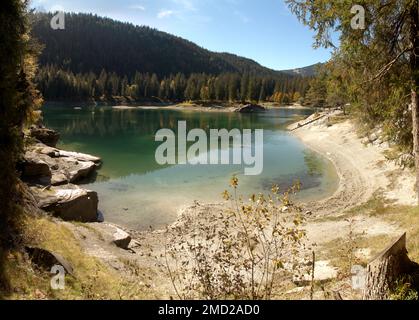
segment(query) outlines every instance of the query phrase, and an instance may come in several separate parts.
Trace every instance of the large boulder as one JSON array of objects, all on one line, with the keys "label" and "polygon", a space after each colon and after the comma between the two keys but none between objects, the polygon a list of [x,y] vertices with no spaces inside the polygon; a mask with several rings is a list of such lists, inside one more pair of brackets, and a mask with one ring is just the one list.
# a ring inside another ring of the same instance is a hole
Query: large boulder
[{"label": "large boulder", "polygon": [[40,158],[37,153],[31,152],[26,152],[24,155],[24,159],[22,165],[22,178],[29,180],[38,179],[46,181],[50,179],[52,174],[49,166],[47,162]]},{"label": "large boulder", "polygon": [[59,133],[53,130],[40,126],[32,126],[30,129],[30,136],[34,138],[46,145],[51,147],[55,147],[58,142],[60,137]]},{"label": "large boulder", "polygon": [[39,203],[39,207],[48,212],[67,221],[93,222],[97,221],[98,211],[98,196],[96,192],[83,189],[75,185],[69,184],[64,186],[47,188],[31,187],[32,190]]},{"label": "large boulder", "polygon": [[[61,150],[39,143],[30,147],[30,149],[25,156],[25,162],[23,168],[23,180],[34,183],[45,185],[61,185],[69,183],[75,183],[90,176],[97,168],[101,162],[100,158],[85,154],[73,152],[69,152]],[[39,172],[42,168],[43,172]]]},{"label": "large boulder", "polygon": [[38,267],[38,268],[48,272],[50,272],[51,268],[56,265],[61,265],[65,270],[69,274],[74,275],[74,271],[72,265],[64,258],[60,255],[56,253],[39,247],[28,246],[24,248],[26,252],[30,258],[32,263]]},{"label": "large boulder", "polygon": [[243,106],[242,106],[236,109],[235,111],[241,113],[249,113],[262,112],[266,111],[266,108],[262,106],[255,104],[248,104]]}]

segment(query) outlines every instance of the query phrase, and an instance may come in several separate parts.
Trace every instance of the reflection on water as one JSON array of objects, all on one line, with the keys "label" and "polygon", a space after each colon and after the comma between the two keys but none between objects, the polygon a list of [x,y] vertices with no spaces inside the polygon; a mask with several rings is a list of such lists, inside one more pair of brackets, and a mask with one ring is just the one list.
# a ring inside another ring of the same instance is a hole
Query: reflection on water
[{"label": "reflection on water", "polygon": [[331,193],[336,187],[337,178],[329,163],[304,147],[298,140],[284,131],[285,126],[297,116],[310,114],[308,110],[281,109],[258,114],[248,114],[213,112],[183,112],[174,110],[126,109],[113,109],[109,107],[85,107],[78,111],[73,108],[51,105],[44,108],[44,119],[48,126],[59,131],[62,136],[61,147],[100,156],[104,162],[95,182],[88,184],[89,188],[98,191],[100,199],[100,208],[108,220],[135,228],[160,227],[173,221],[179,208],[196,200],[210,202],[219,201],[221,192],[225,189],[232,174],[243,172],[243,165],[183,165],[161,166],[156,163],[154,156],[155,150],[160,143],[154,141],[154,135],[159,129],[168,128],[176,132],[178,121],[186,120],[188,129],[199,128],[204,130],[224,128],[229,129],[264,129],[264,170],[260,176],[239,176],[242,193],[247,194],[268,189],[274,182],[285,188],[298,179],[302,182],[303,190],[300,197],[305,199],[319,198]]}]

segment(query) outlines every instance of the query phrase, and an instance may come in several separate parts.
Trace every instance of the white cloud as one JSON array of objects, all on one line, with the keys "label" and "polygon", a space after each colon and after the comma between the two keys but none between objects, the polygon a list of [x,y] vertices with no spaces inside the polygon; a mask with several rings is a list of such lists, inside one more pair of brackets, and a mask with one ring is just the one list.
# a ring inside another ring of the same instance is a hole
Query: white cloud
[{"label": "white cloud", "polygon": [[130,9],[138,10],[143,11],[147,10],[146,9],[143,5],[134,5],[130,6]]},{"label": "white cloud", "polygon": [[158,13],[157,17],[160,19],[167,18],[171,16],[175,13],[173,10],[162,10]]}]

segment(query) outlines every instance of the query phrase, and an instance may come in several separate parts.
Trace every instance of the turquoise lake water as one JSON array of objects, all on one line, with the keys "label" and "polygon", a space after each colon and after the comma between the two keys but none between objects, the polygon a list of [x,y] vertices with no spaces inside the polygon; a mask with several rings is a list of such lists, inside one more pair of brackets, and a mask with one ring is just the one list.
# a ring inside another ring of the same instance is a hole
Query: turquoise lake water
[{"label": "turquoise lake water", "polygon": [[[227,188],[231,176],[236,173],[239,178],[240,194],[247,195],[256,192],[268,192],[273,184],[277,184],[283,189],[293,184],[295,180],[300,179],[303,188],[298,196],[298,200],[315,200],[331,195],[337,188],[338,178],[331,163],[307,148],[296,138],[288,133],[285,127],[299,117],[309,115],[311,110],[289,109],[274,109],[264,113],[246,114],[219,112],[198,112],[156,109],[117,109],[110,107],[87,107],[77,108],[50,104],[42,109],[45,124],[61,133],[60,148],[101,156],[103,164],[95,180],[88,181],[84,187],[97,191],[99,195],[99,207],[107,220],[133,229],[160,228],[174,221],[178,211],[181,207],[192,204],[196,200],[203,202],[218,202],[222,200],[221,193]],[[176,132],[178,121],[186,121],[188,129],[201,128],[207,132],[211,129],[264,129],[263,145],[264,155],[263,172],[257,176],[243,176],[244,165],[158,165],[155,159],[155,152],[160,143],[154,141],[155,133],[162,128],[169,128]]]}]

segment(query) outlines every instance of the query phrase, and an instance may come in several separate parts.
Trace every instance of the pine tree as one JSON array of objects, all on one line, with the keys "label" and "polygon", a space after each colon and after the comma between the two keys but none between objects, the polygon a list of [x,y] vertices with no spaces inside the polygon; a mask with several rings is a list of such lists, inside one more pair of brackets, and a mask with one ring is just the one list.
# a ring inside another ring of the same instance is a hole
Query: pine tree
[{"label": "pine tree", "polygon": [[300,20],[315,31],[315,46],[332,47],[331,31],[340,31],[340,43],[339,54],[343,55],[351,81],[349,90],[351,98],[355,103],[362,106],[364,115],[373,115],[382,119],[394,109],[394,103],[398,105],[397,109],[407,111],[408,102],[403,98],[406,91],[410,97],[411,121],[413,125],[413,151],[416,167],[418,200],[419,202],[419,101],[418,97],[419,79],[419,0],[382,1],[366,0],[361,3],[366,15],[365,28],[353,28],[354,14],[350,12],[354,3],[345,1],[335,1],[332,6],[328,1],[322,0],[317,1],[305,0],[301,1],[293,0],[286,0],[287,4]]},{"label": "pine tree", "polygon": [[[1,201],[0,220],[0,255],[5,247],[16,245],[18,234],[17,230],[18,226],[16,222],[21,211],[22,196],[21,190],[18,186],[17,164],[23,152],[23,129],[36,115],[35,110],[41,105],[41,100],[32,82],[36,71],[35,54],[38,49],[29,36],[29,24],[27,10],[28,2],[17,0],[2,1],[0,13],[0,23],[2,31],[0,35],[0,72],[1,76],[0,85],[0,157],[1,161],[0,172],[0,197]],[[0,293],[5,285],[0,283]],[[0,257],[1,262],[3,257]]]}]

